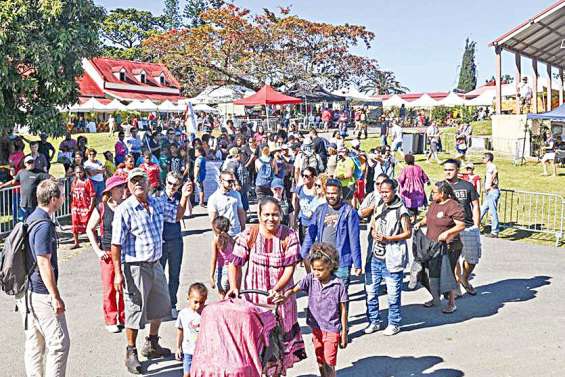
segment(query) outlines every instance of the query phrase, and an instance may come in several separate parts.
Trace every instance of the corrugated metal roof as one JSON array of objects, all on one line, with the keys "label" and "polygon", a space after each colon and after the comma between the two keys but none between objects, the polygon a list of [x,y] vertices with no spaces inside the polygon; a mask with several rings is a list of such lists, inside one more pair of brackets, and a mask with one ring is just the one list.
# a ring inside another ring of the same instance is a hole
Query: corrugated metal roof
[{"label": "corrugated metal roof", "polygon": [[521,54],[526,57],[537,60],[542,63],[549,64],[555,67],[565,69],[565,0],[560,0],[535,16],[529,19],[493,41],[490,45]]}]

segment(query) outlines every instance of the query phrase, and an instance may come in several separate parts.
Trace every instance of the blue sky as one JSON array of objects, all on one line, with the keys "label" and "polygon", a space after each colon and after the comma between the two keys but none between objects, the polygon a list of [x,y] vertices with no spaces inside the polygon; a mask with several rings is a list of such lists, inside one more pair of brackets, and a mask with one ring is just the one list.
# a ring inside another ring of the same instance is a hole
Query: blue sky
[{"label": "blue sky", "polygon": [[[402,84],[414,91],[447,91],[456,86],[458,65],[460,64],[466,37],[477,41],[477,60],[479,83],[493,76],[495,59],[493,48],[487,45],[491,41],[552,4],[554,0],[391,0],[237,0],[236,5],[258,11],[265,7],[272,9],[278,6],[292,6],[293,13],[310,20],[340,24],[346,23],[363,25],[376,34],[371,50],[355,50],[359,54],[376,58],[384,69],[393,71]],[[93,0],[107,8],[132,7],[149,10],[155,13],[161,13],[163,0]],[[503,73],[515,75],[514,56],[506,53],[503,57]],[[523,61],[522,65],[525,74],[530,74],[530,61]]]}]

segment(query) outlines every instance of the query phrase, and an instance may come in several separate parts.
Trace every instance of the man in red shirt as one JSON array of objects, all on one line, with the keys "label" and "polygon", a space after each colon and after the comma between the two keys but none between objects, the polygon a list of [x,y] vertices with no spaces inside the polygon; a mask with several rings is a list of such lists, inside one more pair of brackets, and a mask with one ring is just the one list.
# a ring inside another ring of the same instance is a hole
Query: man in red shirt
[{"label": "man in red shirt", "polygon": [[158,164],[151,161],[152,157],[151,151],[147,150],[143,153],[144,158],[143,162],[140,166],[141,169],[146,172],[149,182],[151,191],[153,192],[159,189],[160,185],[160,167]]}]

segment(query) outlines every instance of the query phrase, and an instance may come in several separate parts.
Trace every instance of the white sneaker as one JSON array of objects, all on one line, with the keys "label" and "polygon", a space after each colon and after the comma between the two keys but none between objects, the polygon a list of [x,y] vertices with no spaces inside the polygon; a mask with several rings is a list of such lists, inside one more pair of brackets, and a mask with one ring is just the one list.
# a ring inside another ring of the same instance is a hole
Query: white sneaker
[{"label": "white sneaker", "polygon": [[378,322],[374,323],[370,323],[364,330],[364,333],[367,334],[371,334],[382,329],[382,322]]},{"label": "white sneaker", "polygon": [[119,333],[120,331],[120,327],[119,329],[118,325],[106,325],[105,327],[108,332],[113,333]]},{"label": "white sneaker", "polygon": [[178,315],[178,312],[176,308],[172,308],[171,311],[171,315],[172,319],[177,319]]},{"label": "white sneaker", "polygon": [[386,336],[391,336],[395,335],[400,332],[400,328],[398,326],[390,325],[383,331],[383,334]]}]

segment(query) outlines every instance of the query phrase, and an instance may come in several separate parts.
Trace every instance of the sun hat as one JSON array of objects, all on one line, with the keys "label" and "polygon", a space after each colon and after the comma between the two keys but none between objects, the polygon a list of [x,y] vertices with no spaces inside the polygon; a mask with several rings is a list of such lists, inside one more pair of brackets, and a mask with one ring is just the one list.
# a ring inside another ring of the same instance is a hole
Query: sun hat
[{"label": "sun hat", "polygon": [[114,188],[119,186],[124,185],[127,183],[125,179],[121,176],[117,175],[112,175],[106,182],[106,186],[103,192],[105,193],[109,192]]},{"label": "sun hat", "polygon": [[271,184],[271,189],[282,188],[284,188],[284,184],[283,180],[279,178],[274,178]]},{"label": "sun hat", "polygon": [[24,162],[25,163],[34,162],[34,160],[35,160],[33,156],[29,155],[25,157]]},{"label": "sun hat", "polygon": [[238,147],[232,147],[229,151],[229,155],[232,157],[238,156],[240,152]]},{"label": "sun hat", "polygon": [[128,179],[127,177],[128,182],[132,180],[133,178],[138,177],[143,177],[147,179],[147,175],[145,171],[139,168],[133,168],[128,174]]}]

